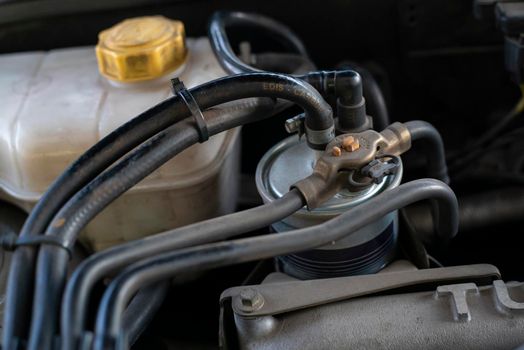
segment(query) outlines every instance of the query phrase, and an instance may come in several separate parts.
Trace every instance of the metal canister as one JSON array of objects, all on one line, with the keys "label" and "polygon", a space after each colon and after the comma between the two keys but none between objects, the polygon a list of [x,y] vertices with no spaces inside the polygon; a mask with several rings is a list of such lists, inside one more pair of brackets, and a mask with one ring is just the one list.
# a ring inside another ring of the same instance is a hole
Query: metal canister
[{"label": "metal canister", "polygon": [[[398,230],[398,212],[394,211],[369,225],[352,233],[345,238],[322,247],[310,251],[284,256],[277,258],[277,266],[285,273],[296,278],[307,279],[338,277],[352,275],[376,273],[392,261],[396,253]],[[259,162],[256,173],[256,186],[265,204],[283,196],[294,183],[312,174],[314,165],[322,153],[309,148],[304,140],[300,141],[296,136],[291,136],[272,147]],[[396,174],[387,176],[378,184],[373,184],[357,192],[344,189],[320,207],[310,211],[305,207],[283,220],[272,225],[275,233],[316,225],[331,219],[347,211],[384,191],[397,187],[401,183],[402,173],[402,163]]]}]

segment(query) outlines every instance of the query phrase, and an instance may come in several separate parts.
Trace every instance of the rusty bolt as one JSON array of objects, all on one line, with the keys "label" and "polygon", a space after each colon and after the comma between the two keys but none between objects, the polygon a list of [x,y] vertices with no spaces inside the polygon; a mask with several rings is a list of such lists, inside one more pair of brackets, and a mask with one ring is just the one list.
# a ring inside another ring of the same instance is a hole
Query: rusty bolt
[{"label": "rusty bolt", "polygon": [[244,289],[240,292],[239,297],[240,301],[239,305],[242,311],[247,312],[253,312],[259,310],[264,304],[264,300],[262,296],[259,292],[251,288],[247,288],[249,289]]},{"label": "rusty bolt", "polygon": [[332,149],[332,155],[336,157],[342,156],[341,155],[342,151],[341,148],[340,148],[336,146],[335,145]]},{"label": "rusty bolt", "polygon": [[352,136],[347,136],[349,137],[345,137],[342,142],[342,148],[347,151],[350,152],[352,152],[358,150],[360,146],[358,139],[356,139]]}]

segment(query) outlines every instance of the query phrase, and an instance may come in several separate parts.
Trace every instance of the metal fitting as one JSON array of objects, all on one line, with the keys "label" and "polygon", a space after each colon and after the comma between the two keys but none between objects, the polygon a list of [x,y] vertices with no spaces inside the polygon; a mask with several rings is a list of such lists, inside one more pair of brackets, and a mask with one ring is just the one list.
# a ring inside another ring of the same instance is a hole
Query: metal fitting
[{"label": "metal fitting", "polygon": [[330,143],[334,139],[335,135],[335,130],[334,126],[327,129],[321,130],[312,130],[307,127],[304,122],[305,128],[305,132],[307,141],[309,146],[315,149],[321,149],[321,150],[325,149],[326,145]]},{"label": "metal fitting", "polygon": [[[294,184],[291,188],[297,188],[305,198],[309,210],[314,209],[334,195],[348,184],[348,172],[358,170],[370,163],[375,159],[385,155],[399,156],[411,148],[411,137],[408,129],[401,123],[394,123],[380,133],[373,130],[367,130],[360,133],[339,135],[328,144],[322,156],[318,159],[312,175]],[[342,153],[335,152],[334,148],[339,148]]]},{"label": "metal fitting", "polygon": [[304,126],[303,127],[305,117],[304,114],[302,114],[286,120],[285,122],[285,126],[286,132],[290,134],[297,133],[297,132],[302,135]]}]

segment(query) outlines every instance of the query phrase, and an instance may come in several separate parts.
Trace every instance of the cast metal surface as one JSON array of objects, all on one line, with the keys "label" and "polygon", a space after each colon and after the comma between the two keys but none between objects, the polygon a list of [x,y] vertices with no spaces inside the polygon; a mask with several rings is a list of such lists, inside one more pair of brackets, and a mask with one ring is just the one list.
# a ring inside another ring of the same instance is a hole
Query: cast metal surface
[{"label": "cast metal surface", "polygon": [[237,307],[238,303],[233,302],[233,309],[238,316],[261,316],[276,315],[297,310],[354,298],[390,290],[431,283],[438,283],[443,285],[458,281],[486,279],[490,281],[501,277],[497,268],[491,265],[480,264],[410,271],[389,272],[367,275],[303,281],[296,280],[278,283],[270,283],[244,287],[234,287],[222,292],[221,301],[228,298],[238,299],[242,291],[247,288],[255,290],[264,298],[264,305],[256,311],[246,314],[242,309]]},{"label": "cast metal surface", "polygon": [[[279,313],[276,308],[273,314],[263,313],[256,317],[252,314],[248,317],[235,312],[234,317],[239,347],[245,349],[427,349],[513,349],[524,341],[524,311],[524,283],[505,283],[498,279],[489,284],[488,280],[499,278],[498,269],[489,265],[472,265],[428,270],[397,272],[391,274],[415,275],[422,273],[428,277],[436,272],[440,277],[432,281],[437,285],[428,291],[382,295],[376,295],[365,297],[361,294],[359,298],[340,298],[335,301],[317,303],[306,308]],[[283,279],[273,279],[274,285],[268,284],[268,289],[257,289],[262,295],[266,294],[266,308],[273,304],[268,291],[275,290],[275,296],[283,303],[292,303],[308,292],[308,287],[313,281],[299,282],[295,281],[281,282]],[[357,283],[358,279],[365,281],[368,276],[356,276],[338,279],[354,282],[346,285],[331,286],[328,279],[320,281],[317,292],[323,294],[335,289],[342,294],[355,288],[365,290],[369,282]],[[279,285],[297,283],[293,288],[282,290]],[[471,315],[467,321],[456,316],[465,312]],[[378,279],[389,279],[386,273],[374,275]],[[446,273],[451,279],[442,278]],[[326,289],[321,292],[322,284]]]}]

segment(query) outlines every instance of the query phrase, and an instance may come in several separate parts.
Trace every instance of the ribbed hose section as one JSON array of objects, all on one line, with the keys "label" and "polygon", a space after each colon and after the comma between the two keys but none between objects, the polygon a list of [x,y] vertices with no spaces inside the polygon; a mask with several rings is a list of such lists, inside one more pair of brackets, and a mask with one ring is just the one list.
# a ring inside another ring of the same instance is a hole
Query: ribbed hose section
[{"label": "ribbed hose section", "polygon": [[281,257],[277,258],[278,265],[282,271],[291,276],[304,280],[312,279],[331,278],[355,275],[370,274],[378,272],[393,260],[396,254],[398,233],[397,215],[395,215],[393,220],[380,234],[366,242],[352,247],[339,249],[317,249],[305,252]]},{"label": "ribbed hose section", "polygon": [[[191,125],[191,121],[186,120],[172,126],[146,143],[142,145],[139,152],[133,154],[124,162],[118,163],[109,171],[118,171],[120,176],[109,177],[103,174],[74,196],[72,201],[68,202],[57,215],[54,224],[49,227],[47,235],[62,230],[71,234],[63,236],[65,243],[74,242],[77,233],[100,211],[115,198],[115,193],[119,194],[124,192],[176,154],[194,144],[198,141],[198,134]],[[37,261],[37,267],[36,288],[34,300],[33,316],[28,349],[48,349],[52,341],[54,330],[52,326],[56,319],[57,309],[49,306],[59,304],[65,281],[68,257],[65,250],[52,246],[45,246],[40,249]],[[62,221],[58,220],[61,226],[56,223],[59,217]],[[135,165],[140,160],[140,166]],[[149,156],[143,157],[143,153]],[[172,142],[161,142],[167,140]]]}]

